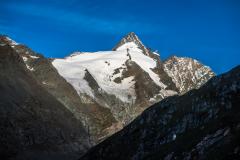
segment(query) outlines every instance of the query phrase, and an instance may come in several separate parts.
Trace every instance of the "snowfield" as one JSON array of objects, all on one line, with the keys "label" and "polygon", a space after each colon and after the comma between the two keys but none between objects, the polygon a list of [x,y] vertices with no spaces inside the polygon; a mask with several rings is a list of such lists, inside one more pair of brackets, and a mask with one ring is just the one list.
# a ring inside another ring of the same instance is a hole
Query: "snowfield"
[{"label": "snowfield", "polygon": [[[76,52],[69,56],[63,59],[55,59],[52,63],[59,73],[62,76],[74,87],[79,94],[83,93],[88,95],[94,99],[94,95],[91,88],[88,83],[84,78],[87,69],[90,74],[91,74],[98,84],[100,88],[109,94],[112,94],[124,102],[128,102],[129,103],[136,98],[135,94],[134,77],[132,76],[124,79],[119,83],[114,82],[114,79],[122,76],[122,71],[126,68],[125,63],[131,56],[131,60],[138,64],[144,71],[148,73],[151,78],[155,83],[163,88],[167,87],[160,81],[160,77],[151,70],[156,67],[156,61],[153,59],[143,54],[136,44],[132,42],[129,42],[119,47],[116,51],[104,51],[89,53],[91,52],[87,52],[79,53],[81,52]],[[119,68],[120,73],[113,73]]]}]

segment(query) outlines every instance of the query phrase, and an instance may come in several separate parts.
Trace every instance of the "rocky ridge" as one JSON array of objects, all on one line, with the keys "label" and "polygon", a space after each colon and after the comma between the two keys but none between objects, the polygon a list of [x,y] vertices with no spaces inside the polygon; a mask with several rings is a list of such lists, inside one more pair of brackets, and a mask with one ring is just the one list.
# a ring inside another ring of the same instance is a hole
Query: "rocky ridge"
[{"label": "rocky ridge", "polygon": [[12,46],[1,41],[0,46],[0,107],[0,153],[1,159],[52,159],[56,158],[61,159],[69,158],[67,159],[75,159],[78,154],[82,154],[88,150],[91,146],[88,140],[88,135],[81,122],[77,120],[73,114],[53,96],[39,84],[26,66],[23,59]]},{"label": "rocky ridge", "polygon": [[152,160],[159,159],[169,160],[174,159],[182,159],[186,160],[195,159],[214,159],[218,160],[235,159],[239,159],[240,155],[240,122],[239,118],[240,114],[240,66],[237,67],[222,75],[215,77],[210,80],[200,88],[192,90],[185,94],[180,96],[174,96],[167,98],[156,104],[150,107],[146,110],[131,123],[122,130],[88,151],[80,160],[90,160],[95,159],[104,160],[117,159],[122,160],[131,159],[135,160],[144,159]]}]

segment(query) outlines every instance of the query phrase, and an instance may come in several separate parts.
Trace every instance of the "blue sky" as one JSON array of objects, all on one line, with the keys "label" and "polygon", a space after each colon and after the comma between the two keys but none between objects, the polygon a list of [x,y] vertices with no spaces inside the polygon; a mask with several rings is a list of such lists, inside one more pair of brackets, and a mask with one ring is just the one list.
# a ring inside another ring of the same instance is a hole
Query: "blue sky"
[{"label": "blue sky", "polygon": [[5,34],[17,41],[25,44],[34,50],[43,54],[48,57],[64,57],[74,51],[89,51],[110,50],[127,33],[133,31],[138,35],[145,45],[160,52],[161,58],[164,59],[172,55],[192,57],[197,59],[209,66],[217,73],[222,73],[227,71],[240,63],[240,1],[236,0],[142,0],[60,0],[37,1],[35,0],[0,0],[0,34]]}]

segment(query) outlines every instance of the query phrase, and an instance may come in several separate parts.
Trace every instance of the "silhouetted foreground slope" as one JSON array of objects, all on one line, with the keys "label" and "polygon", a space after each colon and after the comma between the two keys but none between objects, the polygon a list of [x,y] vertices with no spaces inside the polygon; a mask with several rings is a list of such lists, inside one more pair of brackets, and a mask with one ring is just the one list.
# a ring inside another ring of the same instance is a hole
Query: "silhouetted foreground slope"
[{"label": "silhouetted foreground slope", "polygon": [[218,160],[235,159],[240,159],[240,72],[240,65],[227,73],[213,78],[204,85],[199,90],[193,90],[181,96],[176,96],[170,97],[154,105],[145,111],[131,123],[122,130],[88,151],[80,160],[126,160],[130,159],[137,160],[145,159],[150,160],[157,159],[155,160],[163,159],[167,160],[174,159],[214,159]]},{"label": "silhouetted foreground slope", "polygon": [[0,145],[0,159],[64,159],[64,157],[69,157],[66,159],[71,159],[77,154],[83,154],[89,147],[87,135],[80,122],[65,107],[44,89],[41,86],[33,77],[32,73],[27,70],[22,58],[10,45],[1,45],[0,48]]}]

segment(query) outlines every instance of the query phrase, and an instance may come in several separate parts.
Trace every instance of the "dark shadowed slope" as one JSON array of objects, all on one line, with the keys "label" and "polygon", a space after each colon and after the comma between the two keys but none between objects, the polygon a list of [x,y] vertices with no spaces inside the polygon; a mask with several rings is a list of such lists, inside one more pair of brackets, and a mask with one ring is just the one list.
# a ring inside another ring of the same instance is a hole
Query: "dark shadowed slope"
[{"label": "dark shadowed slope", "polygon": [[145,111],[131,123],[122,130],[95,147],[82,157],[81,160],[110,160],[115,159],[122,160],[126,160],[130,159],[137,160],[145,159],[150,160],[155,160],[163,159],[167,160],[176,159],[183,159],[187,160],[194,159],[214,159],[218,160],[235,159],[240,159],[240,72],[240,65],[227,73],[213,78],[197,90],[193,90],[181,96],[175,96],[167,98],[151,107]]},{"label": "dark shadowed slope", "polygon": [[22,58],[26,68],[28,72],[32,73],[33,78],[39,83],[40,86],[46,90],[60,102],[70,111],[71,111],[76,118],[81,121],[85,129],[88,133],[89,140],[93,145],[98,141],[99,137],[103,137],[108,135],[107,129],[113,125],[116,121],[113,117],[109,109],[101,106],[89,97],[83,95],[80,97],[74,88],[64,78],[59,75],[57,71],[53,66],[50,60],[46,58],[42,55],[35,52],[25,45],[17,43],[6,36],[0,36],[0,44],[5,45],[10,45],[15,52]]},{"label": "dark shadowed slope", "polygon": [[69,159],[74,158],[74,155],[84,153],[89,148],[89,144],[87,140],[87,134],[80,121],[77,120],[70,111],[65,108],[59,101],[45,90],[34,78],[31,72],[29,72],[22,58],[10,45],[2,44],[0,46],[0,145],[0,155],[1,159],[56,159],[54,158],[63,159],[66,155]]}]

